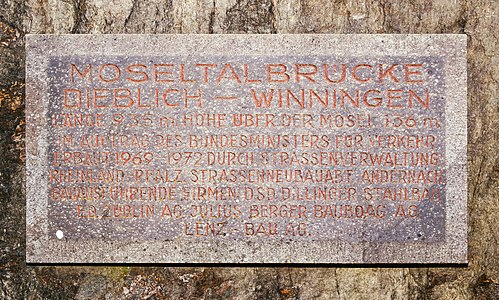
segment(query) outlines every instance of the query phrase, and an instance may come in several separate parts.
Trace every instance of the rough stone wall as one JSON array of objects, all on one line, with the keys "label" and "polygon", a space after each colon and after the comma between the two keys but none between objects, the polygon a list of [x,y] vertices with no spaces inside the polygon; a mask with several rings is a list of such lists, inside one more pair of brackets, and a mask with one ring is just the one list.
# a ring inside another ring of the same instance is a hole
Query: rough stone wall
[{"label": "rough stone wall", "polygon": [[[499,58],[498,54],[499,22],[497,0],[414,0],[410,1],[374,0],[113,0],[0,0],[0,299],[302,299],[495,299],[499,298],[498,212],[499,190]],[[468,80],[469,140],[468,144],[469,180],[469,267],[371,268],[230,267],[98,266],[25,266],[25,250],[24,83],[24,35],[28,33],[311,33],[464,33],[468,35]]]}]

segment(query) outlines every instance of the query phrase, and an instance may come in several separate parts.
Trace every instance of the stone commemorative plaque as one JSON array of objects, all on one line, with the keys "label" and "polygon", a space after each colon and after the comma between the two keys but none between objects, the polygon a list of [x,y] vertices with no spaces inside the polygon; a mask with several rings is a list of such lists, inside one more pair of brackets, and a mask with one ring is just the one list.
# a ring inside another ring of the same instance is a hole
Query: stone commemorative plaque
[{"label": "stone commemorative plaque", "polygon": [[465,263],[467,259],[467,182],[466,35],[28,35],[26,41],[27,199],[27,263]]}]

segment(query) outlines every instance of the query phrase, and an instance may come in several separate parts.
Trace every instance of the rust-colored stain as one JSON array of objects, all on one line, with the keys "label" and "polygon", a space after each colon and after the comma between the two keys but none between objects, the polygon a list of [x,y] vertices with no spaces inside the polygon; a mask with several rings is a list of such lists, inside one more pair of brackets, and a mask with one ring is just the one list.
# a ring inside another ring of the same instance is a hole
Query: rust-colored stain
[{"label": "rust-colored stain", "polygon": [[25,84],[17,81],[11,85],[5,88],[0,88],[0,108],[4,107],[10,110],[15,111],[21,108],[23,103],[23,92]]},{"label": "rust-colored stain", "polygon": [[9,47],[17,40],[19,36],[19,32],[13,27],[5,23],[0,21],[0,46],[3,47]]},{"label": "rust-colored stain", "polygon": [[297,295],[297,290],[294,288],[283,288],[279,290],[279,293],[287,299],[287,298],[296,297]]},{"label": "rust-colored stain", "polygon": [[25,147],[25,143],[24,139],[25,133],[25,120],[21,119],[16,127],[14,134],[12,136],[12,140],[16,143],[16,147],[19,151],[19,159],[21,162],[25,162],[26,158]]},{"label": "rust-colored stain", "polygon": [[486,274],[482,274],[478,279],[478,284],[483,285],[490,284],[494,284],[496,283],[493,279],[489,278]]}]

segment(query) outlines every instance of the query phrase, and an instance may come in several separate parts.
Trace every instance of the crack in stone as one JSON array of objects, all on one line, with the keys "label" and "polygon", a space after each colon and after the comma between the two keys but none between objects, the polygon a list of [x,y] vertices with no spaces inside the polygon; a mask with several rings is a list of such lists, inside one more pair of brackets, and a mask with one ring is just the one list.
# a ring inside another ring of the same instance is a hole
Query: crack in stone
[{"label": "crack in stone", "polygon": [[139,0],[133,0],[133,3],[130,12],[124,22],[124,25],[125,29],[127,28],[131,20],[133,14],[135,13],[138,3]]},{"label": "crack in stone", "polygon": [[84,33],[86,30],[88,20],[86,17],[87,8],[86,5],[86,0],[76,0],[73,2],[74,18],[74,25],[72,29],[71,28],[71,33]]},{"label": "crack in stone", "polygon": [[210,15],[208,27],[208,32],[211,34],[215,33],[214,32],[214,25],[216,14],[216,0],[213,0]]}]

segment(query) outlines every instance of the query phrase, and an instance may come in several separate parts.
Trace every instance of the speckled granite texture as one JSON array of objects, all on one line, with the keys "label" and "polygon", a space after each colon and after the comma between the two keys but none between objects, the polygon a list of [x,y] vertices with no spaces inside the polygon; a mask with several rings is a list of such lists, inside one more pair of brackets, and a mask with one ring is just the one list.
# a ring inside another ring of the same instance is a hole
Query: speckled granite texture
[{"label": "speckled granite texture", "polygon": [[[214,262],[233,263],[463,263],[467,262],[466,141],[466,62],[465,36],[459,35],[133,35],[27,35],[27,261],[42,263],[72,262],[103,263]],[[261,168],[278,172],[299,172],[302,179],[304,172],[333,172],[329,181],[314,175],[313,180],[250,179]],[[267,144],[248,142],[269,137],[282,139],[286,142]],[[381,170],[390,175],[389,183],[370,173]],[[335,153],[347,158],[343,163],[323,158]],[[231,181],[223,172],[243,173]],[[419,179],[408,179],[410,170],[418,172]],[[212,212],[208,217],[199,212],[205,208]],[[218,189],[206,196],[201,190]],[[176,141],[164,145],[170,135]],[[84,177],[69,172],[86,172]],[[199,123],[185,123],[195,117]],[[179,215],[170,213],[176,205]],[[229,135],[230,143],[223,142]]]}]

